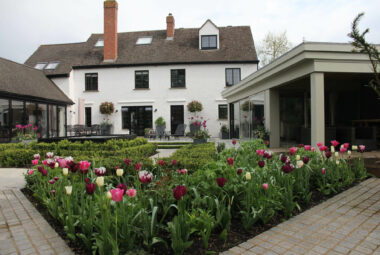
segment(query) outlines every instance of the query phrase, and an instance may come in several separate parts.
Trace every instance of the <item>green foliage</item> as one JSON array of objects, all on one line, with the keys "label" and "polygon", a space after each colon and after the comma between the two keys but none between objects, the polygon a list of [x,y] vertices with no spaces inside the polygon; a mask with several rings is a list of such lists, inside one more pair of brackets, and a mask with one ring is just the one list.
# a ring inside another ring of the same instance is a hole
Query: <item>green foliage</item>
[{"label": "green foliage", "polygon": [[155,120],[155,124],[156,126],[161,125],[165,126],[166,124],[165,119],[164,121],[163,117],[159,117]]},{"label": "green foliage", "polygon": [[189,102],[187,106],[188,111],[193,113],[196,112],[201,112],[203,110],[203,106],[202,105],[199,101],[194,100],[190,102]]}]

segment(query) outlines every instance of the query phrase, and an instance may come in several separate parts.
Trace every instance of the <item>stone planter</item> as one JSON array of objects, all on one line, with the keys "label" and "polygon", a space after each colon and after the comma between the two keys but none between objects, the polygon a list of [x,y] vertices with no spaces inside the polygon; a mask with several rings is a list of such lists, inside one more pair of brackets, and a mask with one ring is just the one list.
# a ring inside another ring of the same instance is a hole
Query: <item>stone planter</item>
[{"label": "stone planter", "polygon": [[37,142],[37,139],[33,139],[29,140],[22,140],[21,143],[24,144],[29,144],[33,142]]},{"label": "stone planter", "polygon": [[102,125],[101,128],[101,135],[110,135],[111,133],[111,131],[112,125]]},{"label": "stone planter", "polygon": [[201,138],[203,139],[193,139],[193,144],[200,144],[207,143],[207,139]]}]

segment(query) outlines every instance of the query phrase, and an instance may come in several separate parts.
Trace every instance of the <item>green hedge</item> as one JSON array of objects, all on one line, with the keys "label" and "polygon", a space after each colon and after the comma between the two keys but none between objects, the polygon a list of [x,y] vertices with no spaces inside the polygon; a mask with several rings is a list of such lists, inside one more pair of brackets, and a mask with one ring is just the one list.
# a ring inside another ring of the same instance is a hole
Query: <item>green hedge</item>
[{"label": "green hedge", "polygon": [[184,146],[173,153],[173,155],[166,160],[172,160],[174,159],[178,161],[179,166],[185,168],[190,171],[194,171],[205,167],[208,163],[215,162],[217,156],[215,147],[215,143],[205,143],[207,144],[190,145]]},{"label": "green hedge", "polygon": [[83,143],[75,142],[70,142],[66,140],[61,141],[58,143],[32,143],[28,145],[18,144],[0,144],[0,167],[29,167],[33,158],[33,155],[39,153],[43,159],[46,153],[47,152],[51,151],[55,154],[63,157],[72,156],[75,161],[84,160],[89,160],[101,163],[105,162],[108,167],[123,166],[123,160],[128,157],[129,158],[136,162],[143,162],[148,165],[152,164],[149,156],[153,155],[157,149],[157,145],[149,143],[143,138],[138,138],[133,140],[110,140],[104,143],[95,143],[87,141]]}]

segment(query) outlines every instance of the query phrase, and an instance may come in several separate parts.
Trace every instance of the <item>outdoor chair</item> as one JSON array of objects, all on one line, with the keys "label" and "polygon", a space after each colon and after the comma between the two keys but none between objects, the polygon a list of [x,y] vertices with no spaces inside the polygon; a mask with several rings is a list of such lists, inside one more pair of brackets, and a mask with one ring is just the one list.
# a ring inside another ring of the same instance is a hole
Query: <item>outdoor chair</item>
[{"label": "outdoor chair", "polygon": [[166,131],[165,133],[165,126],[161,125],[157,125],[156,128],[156,136],[160,138],[160,139],[164,138],[168,138],[169,141],[170,138],[170,133],[169,135]]},{"label": "outdoor chair", "polygon": [[93,135],[100,135],[101,130],[100,125],[96,124],[91,126],[91,130],[90,134]]},{"label": "outdoor chair", "polygon": [[153,129],[149,129],[149,130],[145,135],[146,139],[147,138],[153,139],[156,138],[157,135],[155,130]]},{"label": "outdoor chair", "polygon": [[185,135],[186,124],[179,124],[176,129],[174,134],[172,136],[176,137],[176,138],[180,137],[184,137]]},{"label": "outdoor chair", "polygon": [[85,134],[85,126],[83,125],[74,125],[74,130],[75,136],[80,136]]},{"label": "outdoor chair", "polygon": [[74,129],[72,125],[67,125],[66,128],[67,135],[66,133],[67,136],[72,136],[73,132],[74,134]]}]

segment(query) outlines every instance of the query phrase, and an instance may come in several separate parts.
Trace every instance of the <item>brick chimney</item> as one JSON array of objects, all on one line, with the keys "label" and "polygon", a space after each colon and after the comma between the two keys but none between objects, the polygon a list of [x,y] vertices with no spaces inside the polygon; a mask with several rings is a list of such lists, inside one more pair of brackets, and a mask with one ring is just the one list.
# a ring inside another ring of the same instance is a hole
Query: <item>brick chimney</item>
[{"label": "brick chimney", "polygon": [[170,12],[166,18],[167,28],[167,39],[173,39],[174,35],[175,27],[175,22],[174,18]]},{"label": "brick chimney", "polygon": [[105,0],[104,3],[104,61],[109,62],[115,61],[117,59],[118,51],[118,44],[117,27],[117,23],[118,3],[114,0]]}]

